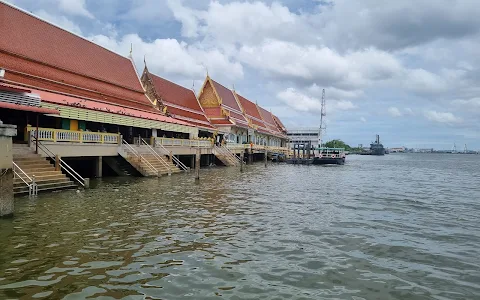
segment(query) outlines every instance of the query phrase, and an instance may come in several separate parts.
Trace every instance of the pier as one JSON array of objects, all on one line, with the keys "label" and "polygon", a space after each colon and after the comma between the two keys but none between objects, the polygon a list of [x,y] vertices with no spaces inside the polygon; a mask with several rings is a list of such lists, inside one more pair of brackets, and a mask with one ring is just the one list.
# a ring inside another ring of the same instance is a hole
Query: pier
[{"label": "pier", "polygon": [[[5,3],[0,3],[0,11],[6,17],[0,31],[2,38],[9,41],[0,47],[0,121],[17,126],[10,163],[13,167],[13,193],[18,195],[74,188],[89,188],[89,179],[110,176],[132,176],[161,177],[194,170],[195,178],[200,178],[200,168],[210,166],[236,167],[243,171],[244,164],[267,160],[269,154],[291,155],[285,128],[279,118],[254,101],[250,100],[215,80],[207,74],[203,85],[199,92],[181,86],[150,72],[146,61],[140,77],[131,55],[125,58],[85,39]],[[34,34],[30,28],[37,28],[43,35]],[[25,45],[27,39],[35,48]]]}]

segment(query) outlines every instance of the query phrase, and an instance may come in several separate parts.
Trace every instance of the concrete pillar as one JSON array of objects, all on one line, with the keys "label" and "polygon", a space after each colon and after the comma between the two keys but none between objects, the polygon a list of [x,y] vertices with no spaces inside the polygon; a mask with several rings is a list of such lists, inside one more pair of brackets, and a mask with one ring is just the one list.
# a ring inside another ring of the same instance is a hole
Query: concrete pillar
[{"label": "concrete pillar", "polygon": [[195,179],[198,180],[200,179],[200,174],[201,154],[200,149],[197,149],[196,157],[195,168]]},{"label": "concrete pillar", "polygon": [[253,160],[253,149],[250,149],[248,155],[249,157],[248,158],[249,164],[252,164]]},{"label": "concrete pillar", "polygon": [[191,169],[194,169],[195,167],[195,155],[192,155],[191,158]]},{"label": "concrete pillar", "polygon": [[241,151],[240,156],[240,161],[241,159],[240,164],[240,171],[243,172],[244,164],[244,151]]},{"label": "concrete pillar", "polygon": [[0,218],[13,217],[14,209],[13,184],[14,173],[13,170],[13,163],[12,136],[16,136],[17,132],[17,126],[4,124],[0,122]]},{"label": "concrete pillar", "polygon": [[267,167],[268,153],[266,146],[265,148],[264,155],[264,159],[265,167]]},{"label": "concrete pillar", "polygon": [[97,178],[101,178],[103,175],[103,160],[102,156],[99,156],[95,161],[95,177]]}]

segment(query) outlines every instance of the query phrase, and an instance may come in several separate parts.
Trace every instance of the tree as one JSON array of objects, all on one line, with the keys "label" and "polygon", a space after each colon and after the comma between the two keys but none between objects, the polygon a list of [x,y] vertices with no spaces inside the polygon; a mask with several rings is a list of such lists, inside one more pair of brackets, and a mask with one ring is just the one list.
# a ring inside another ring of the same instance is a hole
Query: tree
[{"label": "tree", "polygon": [[350,151],[351,149],[351,147],[347,144],[341,140],[336,139],[325,143],[325,147],[332,148],[343,148],[347,151]]}]

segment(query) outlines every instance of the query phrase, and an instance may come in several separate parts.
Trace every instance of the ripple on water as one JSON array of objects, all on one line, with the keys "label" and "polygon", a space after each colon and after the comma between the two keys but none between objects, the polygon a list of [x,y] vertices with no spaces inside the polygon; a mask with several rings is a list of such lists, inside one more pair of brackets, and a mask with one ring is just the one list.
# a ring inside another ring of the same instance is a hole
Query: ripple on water
[{"label": "ripple on water", "polygon": [[263,165],[248,166],[243,174],[232,168],[205,169],[198,184],[188,173],[157,179],[113,178],[91,183],[97,188],[79,192],[66,192],[42,195],[33,201],[22,198],[17,201],[17,217],[13,220],[0,220],[0,294],[0,298],[71,299],[85,298],[116,299],[127,297],[131,299],[209,299],[220,297],[236,299],[475,299],[480,293],[480,243],[479,198],[480,158],[476,156],[449,156],[392,155],[384,157],[348,157],[347,165],[340,167],[312,167],[277,164],[264,169]]}]

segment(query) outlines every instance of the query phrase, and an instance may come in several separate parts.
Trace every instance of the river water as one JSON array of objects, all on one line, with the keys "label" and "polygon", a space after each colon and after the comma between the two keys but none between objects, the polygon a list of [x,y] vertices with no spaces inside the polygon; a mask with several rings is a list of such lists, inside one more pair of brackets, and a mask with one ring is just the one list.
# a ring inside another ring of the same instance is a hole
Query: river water
[{"label": "river water", "polygon": [[93,189],[82,191],[69,191],[40,195],[36,199],[18,198],[14,220],[0,220],[0,299],[292,299],[480,299],[480,155],[392,154],[384,157],[348,156],[346,166],[297,166],[278,164],[248,166],[244,173],[234,168],[201,169],[201,182],[195,183],[193,173],[155,179],[133,178],[113,178],[92,182]]}]

